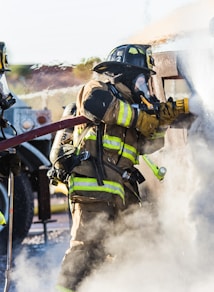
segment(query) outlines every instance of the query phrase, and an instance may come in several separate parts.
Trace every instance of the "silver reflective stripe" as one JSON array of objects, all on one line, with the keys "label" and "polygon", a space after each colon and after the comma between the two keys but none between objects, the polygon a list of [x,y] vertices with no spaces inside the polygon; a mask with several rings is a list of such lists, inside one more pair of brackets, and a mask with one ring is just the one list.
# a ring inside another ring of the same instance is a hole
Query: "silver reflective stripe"
[{"label": "silver reflective stripe", "polygon": [[102,192],[106,192],[112,194],[119,195],[123,201],[124,203],[125,198],[125,194],[124,189],[122,185],[116,182],[105,180],[103,180],[104,185],[98,185],[97,180],[98,179],[92,178],[76,177],[72,176],[70,177],[69,186],[69,192],[70,194],[74,192],[75,191],[89,191]]},{"label": "silver reflective stripe", "polygon": [[125,144],[123,149],[122,152],[122,156],[132,161],[133,164],[138,164],[139,162],[139,156],[135,148],[129,145]]},{"label": "silver reflective stripe", "polygon": [[[108,149],[117,150],[118,152],[118,154],[122,154],[122,156],[130,160],[134,164],[138,164],[139,162],[139,155],[137,152],[136,148],[133,147],[133,146],[126,144],[123,143],[119,137],[114,136],[104,135],[103,138],[103,146]],[[95,135],[91,135],[86,138],[89,140],[96,140],[96,136]]]},{"label": "silver reflective stripe", "polygon": [[118,137],[106,135],[104,135],[103,138],[103,146],[107,148],[115,150],[119,150],[121,147],[121,139]]}]

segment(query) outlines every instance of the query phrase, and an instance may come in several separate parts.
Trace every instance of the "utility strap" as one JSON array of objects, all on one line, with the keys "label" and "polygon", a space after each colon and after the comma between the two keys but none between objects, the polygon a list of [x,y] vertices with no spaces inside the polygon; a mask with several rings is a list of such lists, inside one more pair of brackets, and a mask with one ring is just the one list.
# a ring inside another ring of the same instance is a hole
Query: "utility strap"
[{"label": "utility strap", "polygon": [[101,124],[97,125],[97,138],[96,142],[97,158],[97,164],[96,171],[98,179],[98,183],[99,185],[103,185],[103,180],[105,177],[106,176],[104,167],[103,158],[103,146],[102,139],[104,131],[104,125],[103,123],[99,123]]}]

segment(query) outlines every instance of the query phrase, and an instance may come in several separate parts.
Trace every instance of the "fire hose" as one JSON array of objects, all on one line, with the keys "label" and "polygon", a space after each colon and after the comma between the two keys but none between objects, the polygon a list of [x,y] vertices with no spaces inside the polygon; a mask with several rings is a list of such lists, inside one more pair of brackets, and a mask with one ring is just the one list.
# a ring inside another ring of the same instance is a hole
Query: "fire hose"
[{"label": "fire hose", "polygon": [[2,151],[9,148],[14,147],[23,143],[34,139],[41,136],[61,130],[65,128],[70,128],[76,125],[83,124],[81,123],[86,123],[89,121],[86,117],[82,116],[77,116],[79,117],[73,117],[69,118],[53,123],[37,128],[25,133],[16,136],[5,140],[0,141],[0,151]]}]

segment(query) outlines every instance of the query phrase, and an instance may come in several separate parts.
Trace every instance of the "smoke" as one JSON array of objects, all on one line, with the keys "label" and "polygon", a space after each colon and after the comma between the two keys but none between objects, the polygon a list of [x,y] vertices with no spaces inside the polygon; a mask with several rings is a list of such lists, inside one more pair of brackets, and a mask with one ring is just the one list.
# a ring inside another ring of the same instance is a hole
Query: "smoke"
[{"label": "smoke", "polygon": [[85,280],[80,288],[79,292],[86,291],[90,292],[107,291],[116,292],[120,291],[127,292],[138,290],[150,292],[163,291],[179,291],[197,292],[212,291],[214,287],[213,275],[214,271],[214,253],[213,249],[214,243],[214,197],[213,193],[214,185],[213,179],[214,171],[214,157],[212,151],[214,144],[214,92],[213,57],[214,47],[210,52],[210,37],[198,34],[189,40],[190,46],[187,51],[186,71],[189,75],[194,92],[189,101],[190,111],[197,116],[192,126],[188,131],[187,139],[183,145],[179,144],[175,147],[166,146],[160,153],[168,170],[165,180],[157,191],[156,207],[151,203],[145,203],[142,208],[137,209],[125,215],[117,228],[117,232],[112,233],[105,244],[108,251],[114,256]]},{"label": "smoke", "polygon": [[[190,71],[195,88],[201,103],[201,107],[198,107],[199,116],[190,132],[191,142],[191,146],[193,154],[195,167],[200,171],[200,176],[202,179],[200,187],[197,191],[192,201],[192,217],[196,224],[197,238],[201,251],[201,260],[203,264],[208,263],[210,267],[213,266],[213,255],[214,233],[214,216],[213,211],[214,203],[213,188],[214,160],[212,152],[214,144],[214,93],[214,78],[213,74],[214,56],[214,38],[209,35],[209,34],[198,34],[196,39],[194,39],[195,50],[194,54],[190,58]],[[192,98],[192,104],[194,101]]]},{"label": "smoke", "polygon": [[26,245],[19,251],[15,252],[19,254],[15,256],[14,267],[11,274],[11,279],[15,286],[15,290],[10,290],[13,291],[20,292],[55,291],[55,287],[57,279],[59,272],[61,261],[67,247],[69,240],[66,235],[66,241],[64,236],[65,243],[59,242],[53,245],[49,244],[46,245],[33,243],[33,244]]},{"label": "smoke", "polygon": [[210,291],[214,288],[213,279],[213,240],[210,234],[213,234],[213,220],[209,220],[210,216],[206,216],[212,214],[213,201],[210,196],[209,189],[202,184],[203,180],[192,162],[190,160],[185,167],[179,165],[180,153],[170,153],[167,158],[167,168],[171,170],[165,182],[164,193],[162,193],[158,203],[158,215],[153,213],[150,205],[145,205],[142,209],[134,210],[134,213],[126,216],[120,226],[118,232],[109,239],[106,245],[112,255],[117,255],[111,261],[106,263],[91,276],[85,280],[79,291],[112,291],[110,292],[122,291],[129,292],[134,290],[151,292],[160,291]]},{"label": "smoke", "polygon": [[[201,180],[191,160],[191,155],[186,157],[182,160],[183,151],[167,151],[163,154],[165,158],[165,164],[169,170],[160,194],[156,202],[157,206],[152,203],[145,203],[142,208],[132,210],[129,214],[124,215],[123,219],[112,236],[106,241],[106,247],[109,251],[111,255],[116,255],[110,262],[106,262],[100,269],[96,270],[92,276],[85,280],[79,291],[111,291],[111,292],[122,291],[129,292],[134,290],[151,292],[160,291],[210,291],[212,283],[212,274],[207,265],[207,256],[202,263],[202,259],[205,255],[198,241],[198,232],[195,219],[192,214],[195,204],[194,199],[194,195],[200,188]],[[204,234],[207,241],[209,234]],[[190,149],[185,149],[186,155]],[[206,279],[202,278],[206,275]]]}]

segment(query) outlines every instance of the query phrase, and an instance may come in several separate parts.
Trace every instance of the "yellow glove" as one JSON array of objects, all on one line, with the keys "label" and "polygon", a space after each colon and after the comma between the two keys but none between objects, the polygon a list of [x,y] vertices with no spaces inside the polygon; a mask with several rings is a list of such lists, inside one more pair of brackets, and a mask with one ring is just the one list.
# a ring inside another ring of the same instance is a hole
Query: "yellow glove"
[{"label": "yellow glove", "polygon": [[159,111],[160,121],[160,125],[169,125],[176,120],[177,117],[181,114],[188,114],[189,112],[189,103],[188,98],[181,99],[174,101],[173,100],[171,96],[166,103],[162,103],[161,102]]},{"label": "yellow glove", "polygon": [[143,111],[139,111],[138,117],[136,125],[136,129],[140,131],[145,137],[151,137],[154,133],[156,129],[157,129],[159,125],[159,121],[155,116],[148,114],[147,113]]},{"label": "yellow glove", "polygon": [[160,125],[169,125],[173,122],[174,122],[177,117],[178,117],[179,113],[179,112],[175,106],[172,102],[167,102],[165,103],[161,102],[160,105],[159,113],[159,117]]}]

